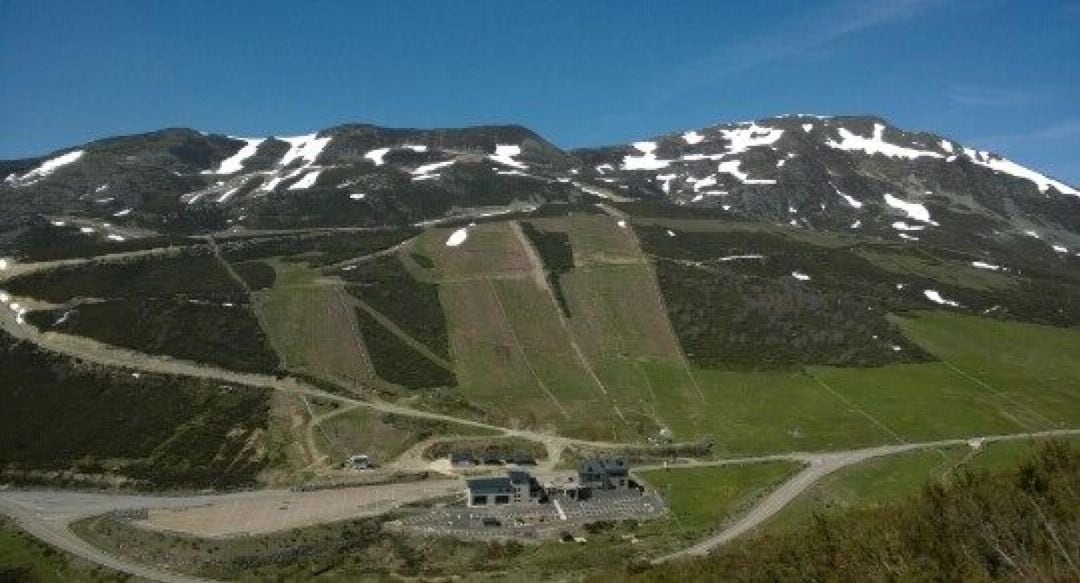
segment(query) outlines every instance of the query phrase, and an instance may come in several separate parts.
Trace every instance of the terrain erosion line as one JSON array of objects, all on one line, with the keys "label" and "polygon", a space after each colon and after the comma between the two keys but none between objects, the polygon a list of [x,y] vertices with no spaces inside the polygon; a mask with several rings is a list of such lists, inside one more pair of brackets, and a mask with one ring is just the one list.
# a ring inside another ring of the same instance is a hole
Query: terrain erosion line
[{"label": "terrain erosion line", "polygon": [[838,400],[845,404],[852,410],[860,414],[870,421],[876,426],[895,438],[899,442],[903,443],[907,441],[883,422],[879,420],[852,402],[815,375],[808,372],[803,372]]},{"label": "terrain erosion line", "polygon": [[528,239],[520,225],[520,221],[510,221],[510,228],[524,251],[532,267],[534,281],[549,300],[560,324],[578,361],[599,389],[603,397],[610,405],[625,427],[629,430],[629,424],[618,404],[611,395],[606,386],[598,376],[580,346],[561,308],[556,300],[554,291],[549,284],[548,278],[542,261],[537,251]]},{"label": "terrain erosion line", "polygon": [[426,345],[404,330],[388,317],[362,300],[350,295],[347,299],[353,305],[363,310],[373,318],[379,325],[433,363],[450,372],[454,372],[454,368],[448,361],[437,355]]},{"label": "terrain erosion line", "polygon": [[671,321],[669,309],[659,284],[656,272],[652,263],[644,252],[636,232],[632,226],[628,226],[628,232],[634,243],[635,247],[641,255],[651,288],[662,308],[667,331],[673,339],[678,352],[679,360],[699,399],[703,405],[706,401],[704,394],[693,373],[678,336]]},{"label": "terrain erosion line", "polygon": [[1059,425],[1029,406],[1019,401],[1012,396],[994,387],[957,367],[951,362],[941,358],[940,361],[953,371],[967,380],[1010,402],[1018,408],[1027,412],[1037,419],[1043,422],[1050,428]]},{"label": "terrain erosion line", "polygon": [[564,418],[569,418],[569,415],[565,408],[562,404],[541,379],[532,365],[526,353],[522,344],[517,336],[516,332],[494,285],[490,279],[485,278],[490,291],[498,306],[512,338],[528,369],[536,381],[538,385],[543,391],[552,401],[560,411]]}]

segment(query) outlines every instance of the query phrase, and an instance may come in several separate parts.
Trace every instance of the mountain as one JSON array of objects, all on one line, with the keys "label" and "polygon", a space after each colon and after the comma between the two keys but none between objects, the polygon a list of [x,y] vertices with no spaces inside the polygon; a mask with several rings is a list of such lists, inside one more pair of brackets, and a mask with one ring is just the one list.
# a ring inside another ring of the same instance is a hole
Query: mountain
[{"label": "mountain", "polygon": [[0,219],[0,227],[8,236],[40,217],[96,228],[95,232],[128,238],[155,233],[195,233],[227,229],[400,225],[508,208],[534,209],[547,203],[633,202],[701,216],[782,223],[801,228],[869,234],[895,239],[940,241],[976,249],[988,238],[1019,235],[1043,239],[1051,249],[1080,248],[1080,190],[1004,158],[934,134],[899,130],[876,116],[831,117],[792,115],[668,134],[632,144],[564,151],[522,126],[490,126],[459,129],[394,129],[354,123],[294,137],[238,138],[183,129],[104,139],[30,159],[0,162],[0,199],[7,210]]}]

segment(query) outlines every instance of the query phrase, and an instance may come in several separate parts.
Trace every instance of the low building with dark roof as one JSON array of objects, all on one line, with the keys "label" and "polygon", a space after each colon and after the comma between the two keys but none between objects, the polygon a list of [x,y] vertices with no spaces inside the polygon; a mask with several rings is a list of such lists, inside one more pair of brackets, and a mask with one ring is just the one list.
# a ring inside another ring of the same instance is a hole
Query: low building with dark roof
[{"label": "low building with dark roof", "polygon": [[546,499],[545,492],[536,479],[527,472],[519,470],[513,470],[503,477],[474,478],[466,481],[466,498],[468,507],[478,507],[528,503],[539,503]]},{"label": "low building with dark roof", "polygon": [[581,463],[578,470],[579,482],[579,487],[597,490],[621,490],[629,488],[631,484],[629,476],[629,465],[621,458],[588,458]]}]

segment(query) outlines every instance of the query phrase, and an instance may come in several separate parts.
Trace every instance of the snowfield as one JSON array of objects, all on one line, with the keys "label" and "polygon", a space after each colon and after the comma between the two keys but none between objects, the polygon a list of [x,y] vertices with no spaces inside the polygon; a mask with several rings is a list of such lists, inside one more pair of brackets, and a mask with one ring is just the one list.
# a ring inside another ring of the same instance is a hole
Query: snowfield
[{"label": "snowfield", "polygon": [[835,149],[862,151],[870,155],[879,154],[891,157],[911,159],[926,157],[943,158],[944,156],[936,152],[920,150],[899,146],[885,141],[883,137],[885,127],[879,123],[874,125],[872,136],[868,138],[860,136],[844,128],[838,128],[840,138],[839,142],[831,139],[826,141],[826,145]]},{"label": "snowfield", "polygon": [[935,290],[928,290],[924,290],[924,296],[931,301],[938,304],[954,307],[961,307],[960,303],[942,297],[940,293]]},{"label": "snowfield", "polygon": [[623,159],[623,170],[657,170],[667,167],[671,162],[671,160],[666,160],[658,159],[654,152],[657,146],[655,142],[642,141],[633,143],[633,146],[643,155],[637,156],[626,155]]},{"label": "snowfield", "polygon": [[689,131],[682,134],[682,137],[686,144],[690,145],[694,145],[704,141],[705,137],[696,131]]},{"label": "snowfield", "polygon": [[924,205],[905,201],[890,194],[886,193],[884,197],[886,204],[905,213],[911,219],[936,226],[938,224],[931,220],[931,216],[928,210]]},{"label": "snowfield", "polygon": [[746,174],[740,170],[741,160],[731,160],[722,162],[718,166],[718,172],[732,175],[744,184],[774,185],[778,181],[771,179],[752,179]]},{"label": "snowfield", "polygon": [[307,173],[299,180],[290,186],[289,186],[288,190],[296,190],[307,189],[314,186],[318,177],[322,171],[320,168]]},{"label": "snowfield", "polygon": [[461,245],[467,239],[468,233],[467,228],[463,227],[453,232],[448,238],[444,244],[448,247],[456,247]]},{"label": "snowfield", "polygon": [[237,138],[245,141],[245,145],[240,148],[235,154],[222,161],[218,169],[213,173],[218,174],[231,174],[239,172],[243,169],[243,162],[255,154],[258,148],[266,139],[261,138]]},{"label": "snowfield", "polygon": [[511,145],[497,144],[494,154],[489,155],[490,159],[500,164],[520,169],[524,169],[528,166],[514,158],[522,153],[519,145]]},{"label": "snowfield", "polygon": [[46,161],[39,167],[28,172],[15,180],[19,182],[35,181],[48,176],[60,168],[75,162],[81,158],[85,153],[83,150],[76,150]]},{"label": "snowfield", "polygon": [[972,162],[991,169],[997,172],[1008,174],[1020,178],[1028,180],[1036,184],[1039,190],[1044,193],[1051,187],[1064,194],[1080,196],[1080,191],[1012,161],[992,154],[988,152],[975,150],[970,148],[964,148],[964,153]]},{"label": "snowfield", "polygon": [[287,166],[295,160],[300,159],[306,162],[305,167],[315,163],[318,157],[330,142],[333,136],[319,137],[314,133],[306,135],[291,137],[283,137],[279,139],[290,144],[290,149],[285,153],[280,162],[280,166]]}]

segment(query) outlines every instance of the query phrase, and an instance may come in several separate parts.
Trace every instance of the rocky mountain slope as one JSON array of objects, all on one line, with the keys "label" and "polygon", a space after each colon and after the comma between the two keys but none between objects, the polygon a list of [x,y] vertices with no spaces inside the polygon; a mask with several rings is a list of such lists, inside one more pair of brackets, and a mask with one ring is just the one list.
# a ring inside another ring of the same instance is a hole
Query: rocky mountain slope
[{"label": "rocky mountain slope", "polygon": [[238,138],[181,129],[105,139],[31,159],[0,162],[1,245],[8,246],[29,225],[78,227],[84,236],[115,242],[140,236],[238,229],[397,225],[509,210],[532,211],[548,203],[590,204],[606,200],[652,208],[653,212],[781,223],[800,228],[859,233],[909,241],[926,240],[977,249],[989,241],[1020,237],[1060,254],[1080,251],[1080,190],[1004,158],[934,134],[902,131],[875,117],[827,117],[796,115],[705,128],[622,145],[565,152],[520,125],[430,130],[394,129],[352,124],[294,137]]}]

